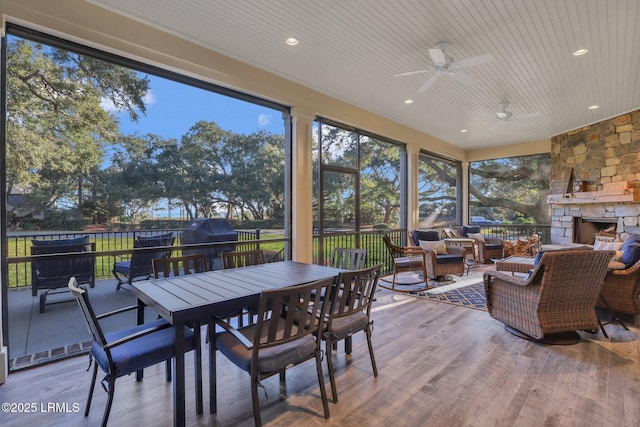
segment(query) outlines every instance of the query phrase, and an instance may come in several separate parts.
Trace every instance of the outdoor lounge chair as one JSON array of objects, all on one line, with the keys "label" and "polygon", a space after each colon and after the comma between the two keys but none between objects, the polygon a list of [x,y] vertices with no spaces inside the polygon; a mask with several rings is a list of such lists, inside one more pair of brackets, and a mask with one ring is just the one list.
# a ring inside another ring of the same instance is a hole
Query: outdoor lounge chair
[{"label": "outdoor lounge chair", "polygon": [[527,278],[523,278],[499,271],[488,271],[484,273],[484,280],[487,308],[490,315],[504,324],[508,331],[520,337],[539,342],[568,344],[577,342],[581,339],[577,331],[597,331],[601,326],[597,317],[595,308],[606,272],[608,264],[615,252],[611,251],[577,250],[559,250],[542,253],[538,263]]},{"label": "outdoor lounge chair", "polygon": [[70,277],[76,277],[78,284],[88,284],[92,289],[95,284],[95,243],[89,242],[90,235],[70,239],[46,240],[32,240],[31,256],[70,253],[66,255],[36,258],[31,263],[31,279],[32,295],[37,296],[40,290],[39,307],[39,312],[43,314],[46,305],[71,301],[67,300],[46,303],[47,295],[68,291],[67,286]]},{"label": "outdoor lounge chair", "polygon": [[158,258],[168,258],[171,254],[171,250],[167,248],[172,246],[175,240],[173,233],[151,236],[139,236],[134,242],[134,249],[159,247],[157,251],[134,251],[129,261],[114,262],[113,274],[118,282],[117,291],[125,284],[131,285],[134,280],[145,280],[150,278],[154,273],[152,260]]}]

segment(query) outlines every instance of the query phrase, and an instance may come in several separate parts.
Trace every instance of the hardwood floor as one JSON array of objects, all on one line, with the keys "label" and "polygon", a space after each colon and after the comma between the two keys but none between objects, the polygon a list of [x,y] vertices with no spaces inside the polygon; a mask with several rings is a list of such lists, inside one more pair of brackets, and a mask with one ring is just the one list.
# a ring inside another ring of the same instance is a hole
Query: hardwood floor
[{"label": "hardwood floor", "polygon": [[[345,356],[342,345],[333,355],[337,369],[336,378],[340,401],[336,404],[330,403],[331,419],[324,420],[313,360],[288,371],[286,385],[281,389],[277,376],[264,381],[269,400],[260,390],[263,423],[271,426],[386,426],[640,426],[640,349],[637,325],[626,331],[617,324],[606,327],[611,339],[583,332],[581,343],[570,346],[552,346],[536,344],[511,335],[484,311],[460,307],[381,290],[374,308],[374,344],[379,373],[378,379],[373,377],[365,339],[361,333],[353,338],[353,355]],[[93,426],[99,424],[107,395],[97,386],[90,416],[83,416],[90,377],[87,355],[40,367],[11,374],[7,383],[0,387],[0,403],[36,404],[36,413],[1,413],[1,426]],[[144,382],[136,383],[134,377],[118,379],[110,426],[164,426],[172,424],[172,384],[164,382],[164,366],[160,364],[146,370]],[[218,414],[195,416],[192,370],[192,357],[188,356],[187,424],[191,426],[253,426],[248,376],[218,355]],[[68,405],[68,412],[47,411],[48,403]],[[329,392],[328,376],[325,372],[326,385]],[[205,394],[205,413],[209,402]]]}]

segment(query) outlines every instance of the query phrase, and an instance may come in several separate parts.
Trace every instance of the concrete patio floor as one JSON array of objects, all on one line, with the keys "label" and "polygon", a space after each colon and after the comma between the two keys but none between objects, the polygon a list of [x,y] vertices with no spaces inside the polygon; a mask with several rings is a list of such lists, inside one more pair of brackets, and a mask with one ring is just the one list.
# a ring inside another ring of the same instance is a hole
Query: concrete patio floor
[{"label": "concrete patio floor", "polygon": [[[60,302],[55,304],[47,305],[44,313],[39,313],[39,296],[33,297],[30,287],[8,290],[8,314],[10,370],[19,369],[69,356],[85,350],[90,346],[89,342],[91,338],[78,304],[68,291],[47,296],[47,303]],[[96,313],[103,313],[126,306],[136,305],[136,298],[129,290],[123,289],[116,291],[116,282],[113,278],[106,280],[97,280],[94,288],[88,288],[90,299]],[[101,324],[105,332],[121,329],[126,326],[136,325],[136,310],[104,320]],[[155,319],[156,315],[150,310],[146,310],[145,316],[147,321]]]}]

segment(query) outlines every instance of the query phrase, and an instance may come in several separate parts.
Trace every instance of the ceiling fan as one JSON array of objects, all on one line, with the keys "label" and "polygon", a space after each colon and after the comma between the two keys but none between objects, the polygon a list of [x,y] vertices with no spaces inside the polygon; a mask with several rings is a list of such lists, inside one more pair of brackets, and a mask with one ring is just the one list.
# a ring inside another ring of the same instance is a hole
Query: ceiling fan
[{"label": "ceiling fan", "polygon": [[442,75],[450,77],[457,81],[466,85],[474,84],[475,80],[472,76],[456,70],[489,62],[494,59],[493,55],[487,54],[466,58],[455,62],[451,57],[446,56],[445,52],[448,45],[448,42],[440,42],[433,48],[429,49],[429,53],[431,60],[433,66],[429,69],[419,70],[396,74],[393,77],[399,77],[434,71],[436,72],[425,81],[418,91],[424,92]]},{"label": "ceiling fan", "polygon": [[503,124],[514,123],[520,123],[525,121],[531,118],[539,116],[540,113],[536,112],[525,113],[521,114],[514,114],[508,109],[510,105],[508,102],[504,102],[500,104],[499,103],[500,111],[495,113],[496,117],[493,121],[493,125],[488,129],[492,129],[499,125]]}]

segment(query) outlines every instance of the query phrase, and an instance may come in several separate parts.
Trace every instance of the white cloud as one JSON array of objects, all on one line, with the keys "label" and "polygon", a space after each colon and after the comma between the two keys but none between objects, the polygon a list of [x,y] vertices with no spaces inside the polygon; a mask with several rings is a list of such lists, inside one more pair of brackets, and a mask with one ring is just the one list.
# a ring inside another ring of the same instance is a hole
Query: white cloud
[{"label": "white cloud", "polygon": [[265,113],[261,113],[258,118],[258,123],[259,127],[265,127],[269,125],[270,125],[272,120],[270,115]]},{"label": "white cloud", "polygon": [[156,101],[155,93],[151,89],[147,91],[147,92],[143,98],[144,103],[145,101],[146,106],[153,105]]},{"label": "white cloud", "polygon": [[[123,109],[116,106],[112,100],[108,98],[102,97],[100,105],[105,111],[112,113],[118,113],[123,111]],[[155,103],[156,99],[154,92],[150,90],[144,95],[143,100],[146,106],[149,106]]]}]

